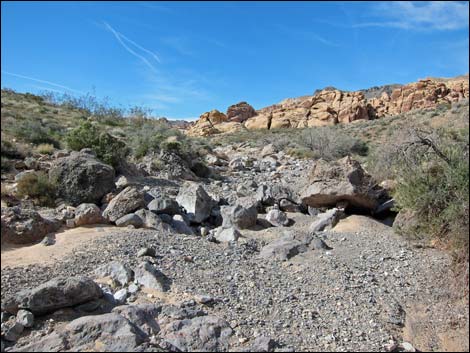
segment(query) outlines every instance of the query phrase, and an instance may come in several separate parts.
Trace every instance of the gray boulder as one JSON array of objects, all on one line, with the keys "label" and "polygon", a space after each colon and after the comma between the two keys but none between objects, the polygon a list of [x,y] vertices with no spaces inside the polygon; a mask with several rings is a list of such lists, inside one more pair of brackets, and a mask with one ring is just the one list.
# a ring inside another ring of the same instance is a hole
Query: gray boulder
[{"label": "gray boulder", "polygon": [[298,240],[294,239],[281,238],[277,240],[270,243],[262,248],[259,255],[260,258],[272,258],[284,261],[289,259],[295,256],[308,250],[307,246],[302,242]]},{"label": "gray boulder", "polygon": [[179,214],[180,212],[180,207],[176,201],[172,199],[165,197],[161,198],[156,198],[151,201],[147,206],[148,209],[153,212],[157,214],[165,214],[172,215]]},{"label": "gray boulder", "polygon": [[227,228],[219,227],[216,231],[214,236],[217,241],[220,242],[232,242],[236,241],[241,237],[241,233],[236,229],[232,227],[231,228]]},{"label": "gray boulder", "polygon": [[54,219],[43,218],[38,212],[28,209],[23,209],[17,206],[13,207],[1,208],[1,243],[6,242],[16,244],[25,244],[39,241],[44,238],[47,234],[57,231],[61,226],[61,222]]},{"label": "gray boulder", "polygon": [[35,315],[40,315],[52,312],[58,309],[73,306],[102,297],[102,290],[94,281],[87,277],[81,276],[67,278],[57,278],[49,281],[37,287],[30,290],[24,290],[18,293],[9,300],[2,302],[3,310],[7,311],[13,314],[17,313],[19,309],[25,309],[31,312]]},{"label": "gray boulder", "polygon": [[224,320],[214,316],[203,316],[201,317],[195,317],[191,319],[180,320],[174,321],[162,328],[160,335],[162,338],[161,347],[172,352],[183,352],[199,351],[216,352],[227,351],[229,347],[229,338],[233,335],[233,331],[228,323]]},{"label": "gray boulder", "polygon": [[240,204],[233,206],[221,206],[221,213],[223,220],[222,227],[227,228],[234,227],[240,229],[246,229],[252,227],[256,225],[257,217],[258,214],[256,204],[254,203],[245,207]]},{"label": "gray boulder", "polygon": [[193,230],[186,222],[183,216],[179,215],[174,215],[171,224],[172,227],[177,233],[189,235],[194,235],[194,231]]},{"label": "gray boulder", "polygon": [[148,210],[142,209],[141,209],[134,213],[136,215],[142,219],[144,228],[158,230],[164,233],[171,233],[172,230],[170,226],[162,221],[162,219],[154,213]]},{"label": "gray boulder", "polygon": [[211,215],[211,211],[214,205],[214,202],[201,185],[193,182],[185,182],[180,189],[176,199],[179,205],[185,209],[191,222],[200,223],[207,219]]},{"label": "gray boulder", "polygon": [[150,263],[146,261],[142,263],[134,269],[134,277],[136,282],[142,286],[164,292],[168,290],[169,283],[168,279],[164,274],[159,271]]},{"label": "gray boulder", "polygon": [[81,317],[75,320],[66,325],[63,334],[67,342],[67,346],[73,351],[95,351],[98,343],[99,351],[112,351],[119,352],[134,351],[136,347],[143,343],[146,338],[144,334],[124,317],[116,313],[110,313],[108,314]]},{"label": "gray boulder", "polygon": [[140,217],[134,213],[131,213],[121,217],[115,221],[116,226],[120,227],[124,227],[130,225],[134,226],[135,228],[139,228],[143,226],[144,222],[141,217]]},{"label": "gray boulder", "polygon": [[59,158],[54,161],[49,172],[49,179],[58,185],[59,195],[62,199],[76,206],[82,203],[99,203],[103,196],[113,190],[115,186],[114,181],[115,173],[114,169],[110,166],[101,162],[91,155],[86,153],[72,152],[70,156]]},{"label": "gray boulder", "polygon": [[117,261],[113,261],[101,266],[94,271],[95,276],[102,277],[109,277],[119,284],[120,286],[124,286],[128,283],[132,281],[133,277],[133,273],[132,269],[125,264]]},{"label": "gray boulder", "polygon": [[75,210],[75,225],[78,226],[94,224],[99,224],[105,222],[105,219],[102,217],[100,208],[94,204],[90,203],[83,203],[78,206]]},{"label": "gray boulder", "polygon": [[287,216],[284,212],[277,209],[272,209],[274,210],[269,211],[267,215],[266,216],[266,220],[272,225],[276,227],[286,226],[289,224],[289,220]]},{"label": "gray boulder", "polygon": [[28,328],[33,326],[34,322],[34,315],[30,312],[26,310],[19,310],[16,316],[16,321],[25,327],[27,327]]},{"label": "gray boulder", "polygon": [[158,334],[160,328],[156,320],[162,308],[153,304],[140,304],[138,305],[124,305],[113,308],[112,312],[120,315],[124,317],[141,330],[148,336]]},{"label": "gray boulder", "polygon": [[104,217],[113,222],[120,218],[141,208],[145,207],[144,192],[135,187],[131,186],[126,188],[113,198],[104,211],[103,214]]},{"label": "gray boulder", "polygon": [[294,196],[292,191],[287,187],[277,184],[272,185],[260,185],[257,190],[255,194],[256,200],[266,206],[272,206],[279,203],[283,199],[294,200]]}]

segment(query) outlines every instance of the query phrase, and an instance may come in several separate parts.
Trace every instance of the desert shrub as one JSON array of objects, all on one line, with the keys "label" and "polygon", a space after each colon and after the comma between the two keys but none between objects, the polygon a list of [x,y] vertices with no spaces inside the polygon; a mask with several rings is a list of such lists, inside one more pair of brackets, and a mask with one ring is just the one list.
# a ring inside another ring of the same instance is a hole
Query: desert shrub
[{"label": "desert shrub", "polygon": [[[423,231],[421,236],[428,236],[439,239],[450,245],[458,262],[468,262],[469,241],[469,132],[468,127],[464,129],[440,129],[426,131],[415,129],[396,135],[392,143],[382,146],[378,152],[382,157],[375,168],[379,170],[389,168],[389,177],[393,177],[398,182],[394,195],[398,209],[409,210],[416,214],[420,227]],[[374,170],[374,164],[370,163],[370,167]]]},{"label": "desert shrub", "polygon": [[31,173],[21,178],[17,185],[17,195],[21,198],[27,196],[29,197],[39,205],[42,206],[49,206],[53,207],[55,204],[56,195],[57,191],[56,185],[50,182],[47,175],[43,173]]},{"label": "desert shrub", "polygon": [[115,167],[126,157],[129,151],[125,143],[105,132],[101,132],[98,127],[90,122],[84,122],[78,127],[69,132],[66,136],[67,145],[73,150],[79,151],[84,148],[91,148],[100,160]]},{"label": "desert shrub", "polygon": [[298,147],[296,148],[291,148],[287,149],[287,154],[288,154],[293,157],[297,158],[306,159],[314,158],[315,157],[315,153],[309,149]]},{"label": "desert shrub", "polygon": [[52,154],[54,151],[54,146],[50,144],[40,144],[35,148],[35,152],[41,154]]},{"label": "desert shrub", "polygon": [[301,147],[308,149],[313,152],[315,158],[322,158],[326,160],[334,160],[348,155],[355,154],[363,156],[367,155],[368,149],[367,145],[362,141],[336,129],[325,127],[319,128],[311,128],[303,130],[300,135],[298,143]]},{"label": "desert shrub", "polygon": [[20,122],[13,128],[13,132],[14,136],[21,140],[35,144],[39,144],[43,143],[52,144],[54,147],[59,148],[60,144],[57,138],[57,134],[49,128],[42,125],[40,121],[36,120],[25,120]]}]

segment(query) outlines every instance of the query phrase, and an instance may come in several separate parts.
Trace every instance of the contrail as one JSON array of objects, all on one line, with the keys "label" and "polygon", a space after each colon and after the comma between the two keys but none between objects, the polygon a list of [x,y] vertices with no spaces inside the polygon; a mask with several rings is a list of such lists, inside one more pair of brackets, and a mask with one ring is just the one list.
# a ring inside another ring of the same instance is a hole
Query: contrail
[{"label": "contrail", "polygon": [[70,91],[82,94],[86,94],[84,92],[62,85],[49,81],[39,79],[27,76],[9,72],[5,71],[2,70],[1,73],[4,74],[12,76],[29,80],[46,84],[64,89]]},{"label": "contrail", "polygon": [[[104,22],[103,22],[107,28],[115,37],[119,42],[127,51],[141,60],[150,68],[155,72],[158,72],[155,68],[146,58],[141,55],[140,55],[130,48],[124,42],[121,38],[121,37],[125,39],[130,41],[130,42],[138,47],[142,48],[142,50],[149,52],[149,51],[137,45],[113,29],[108,23]],[[152,53],[153,56],[157,58],[154,53]]]}]

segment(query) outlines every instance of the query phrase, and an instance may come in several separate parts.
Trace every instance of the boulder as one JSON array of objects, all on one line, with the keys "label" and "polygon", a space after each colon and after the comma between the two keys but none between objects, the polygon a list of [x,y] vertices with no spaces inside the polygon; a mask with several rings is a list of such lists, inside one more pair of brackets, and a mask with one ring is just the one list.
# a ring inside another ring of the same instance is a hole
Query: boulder
[{"label": "boulder", "polygon": [[179,215],[174,215],[171,224],[172,227],[177,233],[189,235],[194,235],[194,231],[193,230],[186,222],[183,216]]},{"label": "boulder", "polygon": [[162,327],[160,334],[162,340],[161,345],[163,349],[174,352],[190,352],[194,351],[217,352],[227,351],[229,347],[229,338],[233,335],[233,331],[228,323],[224,320],[214,316],[199,316],[191,319],[177,320],[170,323]]},{"label": "boulder", "polygon": [[216,231],[214,236],[217,241],[220,242],[234,242],[238,240],[241,236],[241,233],[236,229],[232,227],[230,228],[226,228],[219,227]]},{"label": "boulder", "polygon": [[289,224],[289,220],[287,216],[284,212],[277,209],[272,209],[274,210],[269,211],[267,215],[266,216],[266,220],[272,225],[276,227],[286,226]]},{"label": "boulder", "polygon": [[167,197],[164,197],[160,198],[156,198],[151,201],[147,206],[148,209],[153,212],[157,214],[168,214],[174,216],[172,215],[179,214],[180,212],[180,207],[178,203],[174,200]]},{"label": "boulder", "polygon": [[221,206],[221,213],[223,220],[222,228],[227,228],[234,227],[238,229],[245,229],[250,228],[256,225],[257,219],[258,214],[256,204],[253,204],[248,207],[245,207],[239,204],[233,206]]},{"label": "boulder", "polygon": [[34,323],[34,315],[30,312],[26,310],[19,310],[16,316],[16,321],[18,322],[22,325],[27,328],[32,327]]},{"label": "boulder", "polygon": [[170,233],[171,231],[171,227],[167,224],[163,222],[161,218],[151,211],[143,209],[141,209],[137,211],[136,210],[135,215],[141,218],[143,222],[143,227],[146,228],[151,229],[158,230],[165,233]]},{"label": "boulder", "polygon": [[75,206],[84,203],[99,203],[103,196],[113,190],[115,186],[114,181],[115,173],[114,169],[110,166],[101,162],[91,155],[86,153],[72,152],[70,156],[59,158],[54,161],[49,172],[49,179],[58,185],[59,195],[62,199]]},{"label": "boulder", "polygon": [[343,216],[345,214],[336,208],[333,208],[323,213],[317,214],[315,221],[309,226],[309,231],[313,233],[333,228],[339,221]]},{"label": "boulder", "polygon": [[19,309],[24,309],[29,311],[36,315],[40,315],[52,312],[59,309],[76,305],[102,297],[102,290],[94,281],[87,277],[83,276],[63,278],[57,278],[49,281],[35,288],[28,290],[23,290],[10,299],[2,303],[2,309],[13,314],[17,313]]},{"label": "boulder", "polygon": [[251,352],[274,352],[278,345],[276,341],[275,340],[265,336],[258,336],[250,346],[250,348],[246,351]]},{"label": "boulder", "polygon": [[16,244],[24,244],[36,242],[41,240],[48,234],[57,231],[61,226],[61,222],[54,219],[43,218],[38,212],[28,209],[23,209],[17,206],[13,207],[1,208],[1,243],[6,242]]},{"label": "boulder", "polygon": [[116,226],[121,227],[125,227],[131,225],[135,227],[135,228],[139,228],[143,226],[144,222],[141,217],[140,217],[134,213],[131,213],[121,217],[115,221]]},{"label": "boulder", "polygon": [[153,304],[140,304],[138,305],[124,305],[113,308],[112,312],[120,315],[124,317],[141,330],[147,335],[149,336],[157,334],[161,330],[156,320],[162,308]]},{"label": "boulder", "polygon": [[120,218],[141,208],[145,207],[144,192],[133,186],[131,186],[126,188],[122,191],[115,197],[111,201],[103,212],[103,216],[109,220],[113,222]]},{"label": "boulder", "polygon": [[85,203],[79,205],[75,210],[75,225],[78,226],[96,224],[104,223],[105,219],[102,216],[100,208],[94,204],[90,203]]},{"label": "boulder", "polygon": [[294,200],[293,192],[287,187],[277,184],[272,185],[260,185],[257,190],[255,196],[256,200],[266,206],[272,206],[279,203],[282,199]]},{"label": "boulder", "polygon": [[375,184],[371,176],[364,171],[359,163],[348,156],[335,162],[327,162],[323,160],[317,161],[310,173],[309,180],[309,186],[302,193],[301,198],[303,206],[310,206],[315,208],[322,207],[335,207],[338,203],[347,202],[350,206],[365,210],[371,211],[375,210],[381,199],[386,197],[386,192],[382,188]]},{"label": "boulder", "polygon": [[185,182],[180,189],[176,199],[179,205],[183,207],[187,213],[187,214],[191,222],[200,223],[209,218],[214,202],[201,185],[196,183],[190,182]]},{"label": "boulder", "polygon": [[272,258],[284,261],[289,259],[299,254],[308,250],[307,245],[299,240],[286,238],[281,238],[274,241],[263,247],[260,252],[259,257],[267,259],[268,258]]},{"label": "boulder", "polygon": [[113,261],[101,266],[94,271],[95,276],[100,277],[109,277],[119,284],[117,285],[124,286],[126,285],[133,280],[133,273],[132,269],[125,264],[117,261]]},{"label": "boulder", "polygon": [[135,281],[139,284],[145,287],[157,290],[163,292],[167,291],[169,286],[168,279],[165,275],[156,269],[151,263],[146,261],[147,262],[142,262],[139,266],[134,269],[134,273]]},{"label": "boulder", "polygon": [[62,334],[66,339],[67,345],[73,351],[95,351],[98,346],[100,351],[117,352],[135,351],[138,346],[143,343],[146,337],[137,327],[124,317],[116,313],[110,313],[108,314],[81,317],[75,320],[66,325]]}]

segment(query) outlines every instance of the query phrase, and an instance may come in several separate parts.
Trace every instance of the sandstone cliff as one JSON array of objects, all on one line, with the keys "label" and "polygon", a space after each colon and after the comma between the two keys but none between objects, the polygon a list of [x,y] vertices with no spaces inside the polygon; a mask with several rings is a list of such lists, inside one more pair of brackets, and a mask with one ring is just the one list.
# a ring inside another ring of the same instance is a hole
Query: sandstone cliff
[{"label": "sandstone cliff", "polygon": [[469,96],[469,85],[468,74],[451,79],[429,78],[405,85],[392,85],[351,92],[343,91],[330,87],[316,91],[314,95],[287,99],[277,104],[256,111],[247,102],[242,102],[229,107],[226,115],[215,110],[203,114],[188,130],[188,134],[198,136],[205,136],[220,133],[231,132],[242,129],[258,129],[299,128],[347,123],[362,119],[369,120],[398,114],[415,109],[425,109],[460,100]]}]

